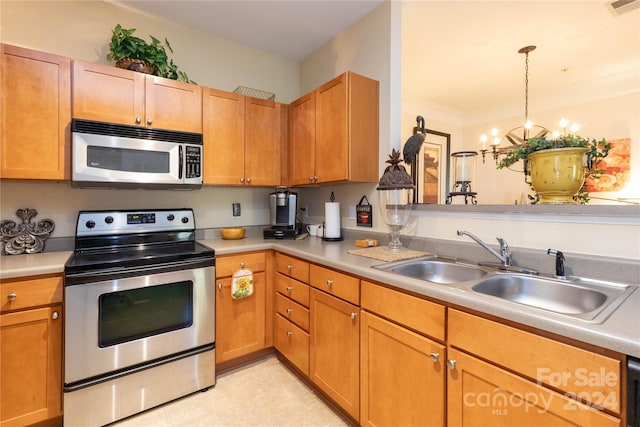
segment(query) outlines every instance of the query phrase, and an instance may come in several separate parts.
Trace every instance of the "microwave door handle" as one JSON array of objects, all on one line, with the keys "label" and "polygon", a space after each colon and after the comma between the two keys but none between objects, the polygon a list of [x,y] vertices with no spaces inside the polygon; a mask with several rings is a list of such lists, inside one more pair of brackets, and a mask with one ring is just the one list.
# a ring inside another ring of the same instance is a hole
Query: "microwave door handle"
[{"label": "microwave door handle", "polygon": [[181,144],[179,147],[179,163],[178,178],[181,179],[182,179],[183,171],[183,162],[184,164],[183,155],[183,147]]}]

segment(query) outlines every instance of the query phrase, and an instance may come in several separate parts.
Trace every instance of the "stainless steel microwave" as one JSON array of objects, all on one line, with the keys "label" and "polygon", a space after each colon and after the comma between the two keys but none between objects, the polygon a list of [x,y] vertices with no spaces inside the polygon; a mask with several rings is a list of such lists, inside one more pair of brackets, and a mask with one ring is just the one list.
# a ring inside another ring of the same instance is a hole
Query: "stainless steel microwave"
[{"label": "stainless steel microwave", "polygon": [[83,188],[100,187],[123,188],[151,188],[188,189],[201,188],[203,181],[203,139],[202,134],[124,125],[77,119],[72,119],[72,186]]}]

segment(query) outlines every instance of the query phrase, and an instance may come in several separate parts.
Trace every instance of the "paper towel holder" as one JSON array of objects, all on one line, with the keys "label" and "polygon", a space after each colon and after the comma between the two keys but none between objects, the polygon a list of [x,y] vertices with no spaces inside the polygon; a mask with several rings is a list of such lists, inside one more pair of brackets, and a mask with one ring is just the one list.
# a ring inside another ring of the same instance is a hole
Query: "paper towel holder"
[{"label": "paper towel holder", "polygon": [[[342,241],[343,239],[342,230],[340,230],[340,236],[338,237],[330,237],[322,236],[322,240],[325,241],[331,242],[332,241]],[[330,200],[331,202],[335,202],[335,196],[333,191],[332,191],[330,196]],[[326,233],[326,225],[324,220],[323,223],[323,233]]]}]

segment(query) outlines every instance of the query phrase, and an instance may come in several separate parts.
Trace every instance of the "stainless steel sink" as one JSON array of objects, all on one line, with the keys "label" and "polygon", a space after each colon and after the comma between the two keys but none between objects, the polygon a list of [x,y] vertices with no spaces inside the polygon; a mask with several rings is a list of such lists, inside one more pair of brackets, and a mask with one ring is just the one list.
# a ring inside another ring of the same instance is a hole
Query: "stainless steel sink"
[{"label": "stainless steel sink", "polygon": [[526,305],[587,320],[602,319],[602,316],[608,316],[635,289],[628,285],[576,278],[572,278],[568,281],[535,276],[508,274],[499,274],[479,281],[471,286],[471,290],[480,293],[485,294]]},{"label": "stainless steel sink", "polygon": [[476,266],[439,260],[429,259],[419,259],[421,260],[405,261],[398,263],[388,264],[382,267],[388,271],[406,276],[441,284],[450,284],[464,282],[478,279],[486,275],[488,272]]}]

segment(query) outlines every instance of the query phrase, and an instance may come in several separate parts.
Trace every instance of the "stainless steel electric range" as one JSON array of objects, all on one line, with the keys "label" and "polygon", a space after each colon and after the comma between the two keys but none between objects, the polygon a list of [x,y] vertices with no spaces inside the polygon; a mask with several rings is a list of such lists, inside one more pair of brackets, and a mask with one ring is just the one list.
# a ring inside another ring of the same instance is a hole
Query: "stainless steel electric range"
[{"label": "stainless steel electric range", "polygon": [[65,333],[64,426],[93,426],[104,425],[215,384],[215,251],[195,241],[195,221],[192,209],[161,209],[154,210],[80,211],[77,221],[74,253],[65,266]]}]

